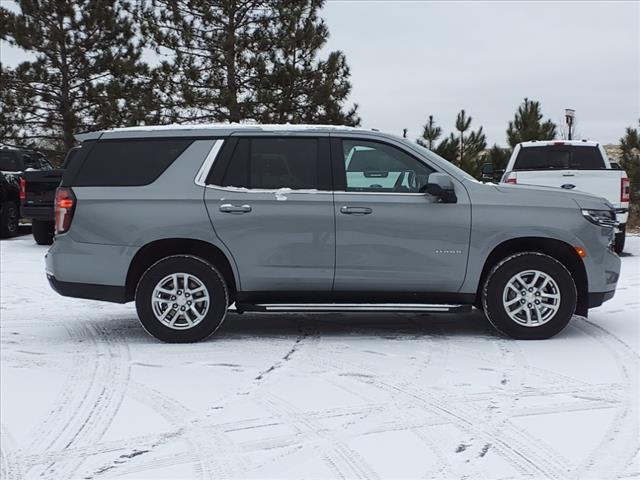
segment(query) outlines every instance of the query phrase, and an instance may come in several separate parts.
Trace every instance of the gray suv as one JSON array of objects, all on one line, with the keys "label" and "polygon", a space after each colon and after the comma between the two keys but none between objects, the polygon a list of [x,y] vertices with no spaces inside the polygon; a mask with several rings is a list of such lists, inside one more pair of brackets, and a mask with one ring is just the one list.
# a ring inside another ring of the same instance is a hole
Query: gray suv
[{"label": "gray suv", "polygon": [[553,188],[483,184],[440,157],[414,143],[377,131],[329,126],[183,125],[179,126],[125,128],[79,135],[81,146],[69,164],[56,197],[56,237],[46,257],[47,276],[53,288],[62,295],[123,303],[134,300],[141,323],[152,336],[167,342],[194,342],[208,337],[220,326],[227,311],[352,311],[459,312],[477,306],[500,332],[519,339],[543,339],[562,331],[574,313],[581,315],[614,296],[621,261],[612,249],[616,213],[604,198]]}]

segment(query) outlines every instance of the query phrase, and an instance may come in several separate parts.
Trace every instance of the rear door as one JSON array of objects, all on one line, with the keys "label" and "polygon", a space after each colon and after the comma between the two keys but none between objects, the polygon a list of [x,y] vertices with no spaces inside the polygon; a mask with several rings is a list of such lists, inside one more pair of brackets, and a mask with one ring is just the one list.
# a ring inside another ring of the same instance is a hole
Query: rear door
[{"label": "rear door", "polygon": [[215,232],[231,253],[239,271],[241,289],[245,292],[276,292],[301,291],[329,292],[332,286],[335,256],[335,232],[328,137],[307,137],[295,135],[273,136],[255,136],[239,135],[228,140],[207,182],[205,201]]},{"label": "rear door", "polygon": [[[452,204],[439,203],[436,198],[422,192],[429,176],[435,169],[398,146],[384,142],[345,137],[332,139],[333,170],[335,174],[336,256],[335,290],[380,293],[413,293],[457,292],[464,281],[470,236],[471,212],[468,196],[463,186],[455,180],[458,203]],[[390,295],[399,300],[399,295]]]}]

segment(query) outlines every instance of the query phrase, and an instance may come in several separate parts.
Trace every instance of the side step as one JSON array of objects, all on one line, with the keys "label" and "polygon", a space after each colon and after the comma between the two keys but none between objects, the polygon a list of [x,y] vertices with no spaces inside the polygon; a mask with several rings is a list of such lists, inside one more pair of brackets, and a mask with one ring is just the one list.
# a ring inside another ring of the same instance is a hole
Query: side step
[{"label": "side step", "polygon": [[471,311],[472,305],[454,304],[431,304],[409,303],[373,303],[369,304],[349,303],[331,303],[319,304],[315,303],[311,304],[296,303],[280,304],[265,304],[267,303],[255,304],[241,303],[230,307],[230,311],[265,312],[418,312],[461,313]]}]

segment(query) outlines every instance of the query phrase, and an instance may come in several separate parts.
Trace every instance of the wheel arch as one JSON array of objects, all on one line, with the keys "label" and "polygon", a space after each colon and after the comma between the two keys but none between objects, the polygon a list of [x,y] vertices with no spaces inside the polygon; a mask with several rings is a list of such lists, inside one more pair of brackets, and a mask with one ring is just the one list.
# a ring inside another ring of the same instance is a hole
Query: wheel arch
[{"label": "wheel arch", "polygon": [[208,261],[218,268],[223,276],[229,290],[230,302],[234,301],[238,286],[237,278],[229,260],[222,250],[209,242],[194,239],[180,238],[171,238],[153,241],[145,245],[138,250],[131,261],[127,274],[125,288],[127,301],[133,300],[138,282],[144,272],[157,261],[168,256],[180,254],[188,254],[196,256]]},{"label": "wheel arch", "polygon": [[576,310],[577,314],[586,316],[588,311],[588,279],[584,263],[573,247],[569,244],[560,240],[541,237],[519,237],[502,242],[493,249],[485,261],[476,293],[476,302],[481,301],[482,290],[486,279],[493,266],[506,257],[512,254],[528,251],[542,253],[548,255],[562,263],[570,272],[575,282],[578,296]]}]

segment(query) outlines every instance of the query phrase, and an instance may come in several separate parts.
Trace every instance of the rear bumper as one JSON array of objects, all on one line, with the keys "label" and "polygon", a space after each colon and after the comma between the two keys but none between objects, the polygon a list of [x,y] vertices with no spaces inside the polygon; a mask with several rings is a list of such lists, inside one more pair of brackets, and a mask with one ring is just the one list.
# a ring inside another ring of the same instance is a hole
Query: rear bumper
[{"label": "rear bumper", "polygon": [[20,209],[21,215],[22,218],[31,219],[37,220],[54,221],[54,212],[53,205],[45,206],[34,206],[22,205]]},{"label": "rear bumper", "polygon": [[629,210],[628,207],[624,207],[620,208],[615,208],[616,217],[616,221],[619,223],[618,227],[616,231],[620,232],[623,225],[627,223],[628,219],[628,214]]},{"label": "rear bumper", "polygon": [[126,296],[125,287],[106,285],[89,284],[85,283],[67,282],[57,280],[52,274],[47,273],[47,278],[50,285],[56,292],[63,296],[87,299],[118,303],[126,303]]}]

